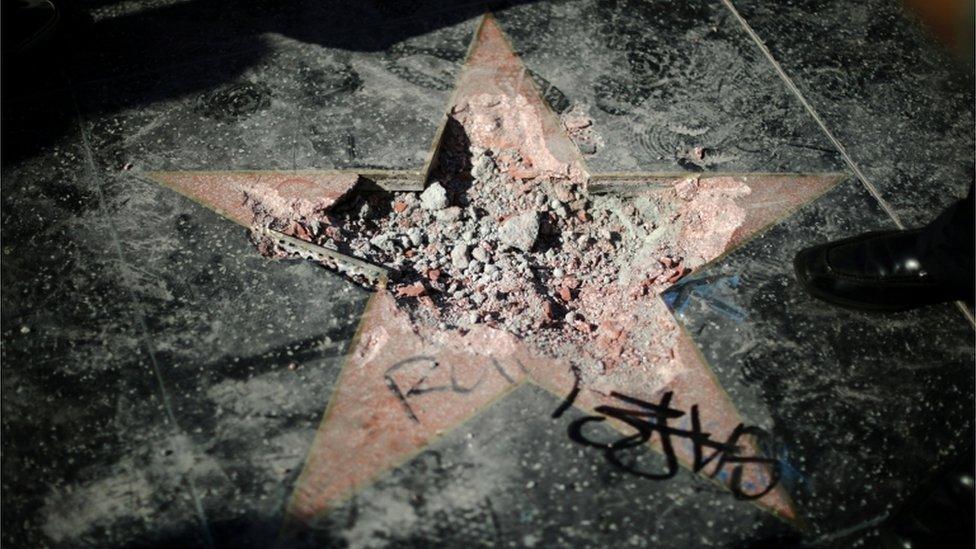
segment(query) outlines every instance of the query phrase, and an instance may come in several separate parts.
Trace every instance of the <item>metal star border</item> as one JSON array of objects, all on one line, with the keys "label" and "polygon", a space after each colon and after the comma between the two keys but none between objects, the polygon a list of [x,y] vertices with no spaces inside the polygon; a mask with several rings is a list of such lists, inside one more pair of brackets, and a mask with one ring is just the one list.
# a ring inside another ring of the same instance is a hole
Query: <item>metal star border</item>
[{"label": "metal star border", "polygon": [[[537,355],[527,344],[491,328],[476,327],[465,334],[417,327],[397,307],[390,292],[379,291],[370,298],[288,506],[286,521],[290,530],[310,523],[388,471],[410,460],[433,442],[466,422],[523,384],[533,383],[569,403],[591,415],[598,406],[619,404],[605,394],[579,388],[568,364]],[[364,178],[389,191],[420,191],[434,165],[450,111],[465,95],[487,90],[522,95],[542,116],[549,148],[558,155],[586,164],[490,13],[484,15],[476,31],[443,121],[421,171],[336,170],[147,172],[142,174],[245,226],[250,226],[252,214],[244,199],[251,188],[273,188],[279,195],[297,199],[336,200]],[[654,191],[679,180],[698,176],[705,186],[710,178],[732,176],[750,186],[750,194],[735,201],[748,215],[724,251],[701,266],[702,270],[800,206],[815,199],[841,181],[845,174],[679,173],[589,173],[589,192]],[[676,354],[684,369],[676,378],[650,395],[628,395],[656,403],[665,392],[672,392],[671,407],[682,410],[699,407],[702,431],[722,441],[743,421],[682,325],[667,313],[680,332]],[[779,485],[753,503],[798,527],[804,526],[786,490]],[[694,454],[691,443],[673,448],[680,465],[693,470]],[[624,433],[633,434],[633,428],[613,418],[606,423]],[[754,470],[746,474],[745,483],[762,483]],[[652,437],[649,447],[661,450],[660,437]],[[728,487],[728,474],[719,474],[715,480]],[[654,306],[664,306],[660,298]]]}]

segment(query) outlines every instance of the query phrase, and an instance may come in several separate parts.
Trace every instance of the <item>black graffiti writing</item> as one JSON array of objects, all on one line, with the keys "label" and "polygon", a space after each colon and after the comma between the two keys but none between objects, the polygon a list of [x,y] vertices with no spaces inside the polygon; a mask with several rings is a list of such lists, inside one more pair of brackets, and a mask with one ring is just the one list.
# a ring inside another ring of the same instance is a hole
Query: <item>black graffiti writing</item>
[{"label": "black graffiti writing", "polygon": [[[468,385],[462,384],[458,378],[455,364],[443,365],[432,356],[418,355],[398,361],[387,369],[384,374],[384,381],[391,392],[400,401],[406,415],[414,422],[421,422],[411,405],[411,399],[430,393],[447,392],[464,395],[474,392],[493,371],[511,385],[515,385],[516,381],[496,358],[492,357],[479,370],[477,379]],[[398,382],[397,374],[409,370],[419,372],[419,378],[411,383],[405,384]],[[439,384],[433,384],[429,381],[444,368],[448,369],[447,380]],[[525,373],[525,366],[516,358],[515,363]]]},{"label": "black graffiti writing", "polygon": [[554,420],[562,416],[574,403],[580,392],[580,375],[577,369],[574,367],[572,371],[574,378],[574,384],[569,394],[551,415]]},{"label": "black graffiti writing", "polygon": [[[728,486],[737,499],[758,499],[770,492],[780,481],[781,467],[777,460],[760,456],[741,456],[740,440],[751,436],[757,440],[766,435],[761,428],[739,424],[724,442],[712,440],[710,434],[702,431],[698,406],[692,406],[689,413],[690,428],[683,429],[672,426],[668,422],[686,416],[685,412],[670,407],[673,392],[664,393],[658,405],[614,392],[610,395],[632,407],[600,406],[594,410],[603,416],[588,416],[573,421],[568,428],[569,437],[579,444],[602,449],[608,462],[629,473],[650,479],[661,480],[672,478],[677,474],[679,466],[673,439],[685,439],[691,442],[693,455],[692,469],[697,473],[713,463],[709,477],[714,478],[730,467]],[[642,470],[633,462],[628,463],[626,450],[641,447],[652,439],[654,432],[658,434],[660,446],[665,458],[665,467],[659,471]],[[588,424],[603,422],[608,417],[616,419],[635,429],[633,434],[610,442],[594,440],[584,435],[584,429]],[[760,467],[769,474],[760,475],[766,480],[759,490],[748,492],[743,488],[743,469],[748,466]]]}]

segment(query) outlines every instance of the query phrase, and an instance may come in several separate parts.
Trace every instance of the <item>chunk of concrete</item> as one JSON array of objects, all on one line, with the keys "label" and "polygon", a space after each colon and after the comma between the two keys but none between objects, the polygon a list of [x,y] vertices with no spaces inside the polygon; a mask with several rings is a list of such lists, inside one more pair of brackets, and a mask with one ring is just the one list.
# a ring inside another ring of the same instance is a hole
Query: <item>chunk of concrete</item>
[{"label": "chunk of concrete", "polygon": [[538,217],[535,212],[526,212],[507,219],[501,226],[498,233],[500,241],[507,246],[519,249],[526,252],[531,251],[538,237],[540,227]]},{"label": "chunk of concrete", "polygon": [[446,208],[448,204],[447,193],[443,186],[437,182],[433,182],[420,196],[421,204],[422,208],[429,211],[436,211]]}]

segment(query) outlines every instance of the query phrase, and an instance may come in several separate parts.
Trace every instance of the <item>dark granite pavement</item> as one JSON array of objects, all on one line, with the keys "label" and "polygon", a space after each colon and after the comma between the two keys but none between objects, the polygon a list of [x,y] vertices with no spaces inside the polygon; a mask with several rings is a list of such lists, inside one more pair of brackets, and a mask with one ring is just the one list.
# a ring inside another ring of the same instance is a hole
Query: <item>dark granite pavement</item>
[{"label": "dark granite pavement", "polygon": [[[126,1],[77,3],[54,55],[35,65],[43,74],[5,80],[2,122],[2,329],[2,543],[11,547],[143,546],[264,547],[273,544],[369,293],[304,262],[271,262],[256,254],[241,227],[139,176],[140,170],[379,169],[421,172],[484,3]],[[733,0],[733,4],[795,85],[791,90],[727,4],[717,1],[577,1],[492,4],[497,19],[555,111],[587,108],[604,141],[585,155],[590,172],[844,172],[843,183],[733,252],[687,278],[664,296],[746,421],[773,434],[766,454],[776,457],[805,524],[799,530],[686,470],[665,483],[628,476],[566,436],[577,411],[552,419],[560,399],[527,384],[380,479],[291,541],[323,546],[636,546],[701,547],[876,546],[903,503],[971,445],[974,412],[973,327],[953,304],[882,317],[829,308],[804,294],[793,279],[789,258],[804,245],[872,229],[924,222],[966,189],[973,172],[973,80],[891,2]]]}]

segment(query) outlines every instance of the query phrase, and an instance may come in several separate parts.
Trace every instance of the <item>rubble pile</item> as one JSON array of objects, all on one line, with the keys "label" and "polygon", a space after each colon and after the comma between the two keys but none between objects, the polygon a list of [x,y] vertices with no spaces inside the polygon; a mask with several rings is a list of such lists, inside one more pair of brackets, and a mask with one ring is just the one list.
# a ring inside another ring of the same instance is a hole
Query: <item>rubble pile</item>
[{"label": "rubble pile", "polygon": [[[479,323],[512,333],[533,345],[544,355],[570,360],[583,382],[595,389],[628,383],[659,383],[672,376],[678,327],[656,295],[723,248],[745,216],[732,199],[748,191],[748,186],[728,177],[704,187],[692,178],[675,185],[652,188],[638,196],[589,195],[584,178],[570,169],[560,170],[547,160],[544,171],[518,148],[491,149],[469,145],[467,158],[446,163],[464,170],[441,169],[422,193],[356,193],[325,210],[305,209],[289,217],[263,207],[258,196],[252,201],[256,225],[274,228],[289,235],[388,267],[392,273],[388,289],[415,321],[446,330],[466,330]],[[288,253],[266,238],[254,237],[262,253],[283,257]],[[459,118],[461,125],[490,124],[490,117],[472,114],[470,119]],[[585,128],[586,123],[576,120],[576,128]]]}]

